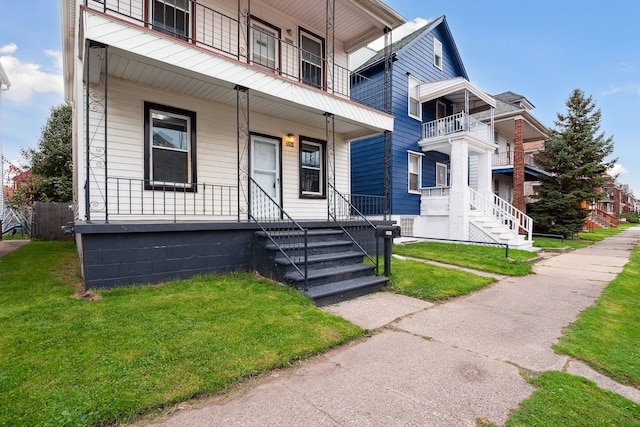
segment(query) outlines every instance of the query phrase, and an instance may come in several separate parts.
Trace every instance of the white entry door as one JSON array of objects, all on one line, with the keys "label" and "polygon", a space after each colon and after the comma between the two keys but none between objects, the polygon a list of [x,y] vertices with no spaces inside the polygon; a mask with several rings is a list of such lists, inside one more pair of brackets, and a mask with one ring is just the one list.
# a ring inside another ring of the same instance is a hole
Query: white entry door
[{"label": "white entry door", "polygon": [[261,136],[252,135],[251,139],[252,147],[251,176],[266,193],[279,205],[281,205],[280,176],[280,140]]}]

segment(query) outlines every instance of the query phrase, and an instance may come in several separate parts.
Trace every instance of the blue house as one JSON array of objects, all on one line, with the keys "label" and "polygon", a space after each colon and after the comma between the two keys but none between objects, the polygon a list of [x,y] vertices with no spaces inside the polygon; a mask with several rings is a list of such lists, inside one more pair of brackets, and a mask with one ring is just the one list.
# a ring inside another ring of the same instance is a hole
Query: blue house
[{"label": "blue house", "polygon": [[[385,213],[400,224],[403,236],[504,242],[516,247],[530,247],[532,224],[530,218],[494,193],[492,187],[492,160],[497,147],[493,118],[497,100],[474,86],[470,81],[446,19],[442,16],[391,45],[393,60],[390,79],[392,87],[391,112],[395,118],[393,133],[386,136],[377,136],[351,141],[351,190],[354,195],[368,195],[384,197],[386,201]],[[359,67],[358,73],[375,80],[382,80],[385,70],[384,51],[380,51]],[[360,85],[352,81],[352,94],[357,94]],[[476,115],[486,117],[482,122]]]}]

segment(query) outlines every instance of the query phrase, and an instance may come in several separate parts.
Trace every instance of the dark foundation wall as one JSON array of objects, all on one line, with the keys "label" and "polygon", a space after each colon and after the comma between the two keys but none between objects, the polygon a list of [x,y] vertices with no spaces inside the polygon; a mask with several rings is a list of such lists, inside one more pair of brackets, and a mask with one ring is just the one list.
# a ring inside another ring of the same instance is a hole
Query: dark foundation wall
[{"label": "dark foundation wall", "polygon": [[254,232],[258,229],[254,224],[159,224],[147,225],[143,224],[127,225],[103,224],[76,224],[76,233],[80,234],[82,242],[83,271],[86,289],[110,288],[129,285],[158,283],[176,279],[182,279],[201,274],[221,274],[233,272],[253,270],[252,244]]}]

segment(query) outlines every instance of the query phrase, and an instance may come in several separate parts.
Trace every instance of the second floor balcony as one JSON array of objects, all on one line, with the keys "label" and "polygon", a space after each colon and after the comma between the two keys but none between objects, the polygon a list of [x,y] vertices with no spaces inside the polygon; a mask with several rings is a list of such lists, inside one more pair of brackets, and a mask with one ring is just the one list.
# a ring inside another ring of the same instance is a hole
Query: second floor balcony
[{"label": "second floor balcony", "polygon": [[[347,58],[346,47],[355,48],[353,39],[363,42],[383,34],[384,22],[378,22],[372,26],[367,12],[374,12],[380,17],[390,14],[390,9],[367,11],[360,10],[347,1],[337,1],[334,13],[353,26],[342,25],[330,34],[320,34],[302,29],[306,26],[313,28],[330,28],[329,19],[325,17],[325,2],[313,2],[301,1],[289,6],[290,10],[278,9],[280,3],[267,0],[253,2],[254,9],[242,8],[239,2],[182,0],[84,0],[84,8],[115,18],[120,22],[143,28],[179,41],[185,45],[208,51],[248,65],[260,72],[271,74],[382,111],[384,107],[384,84],[353,72],[346,68]],[[322,11],[322,16],[316,16],[311,23],[308,17],[315,14],[308,10],[303,14],[304,8]],[[397,27],[401,22],[401,17],[390,16],[390,24]],[[352,96],[351,89],[352,84],[358,84],[358,92]],[[301,21],[305,15],[307,22]],[[245,0],[246,5],[253,3]]]},{"label": "second floor balcony", "polygon": [[422,124],[422,140],[447,138],[457,134],[466,133],[473,136],[478,139],[487,142],[491,141],[491,127],[463,112],[455,114]]}]

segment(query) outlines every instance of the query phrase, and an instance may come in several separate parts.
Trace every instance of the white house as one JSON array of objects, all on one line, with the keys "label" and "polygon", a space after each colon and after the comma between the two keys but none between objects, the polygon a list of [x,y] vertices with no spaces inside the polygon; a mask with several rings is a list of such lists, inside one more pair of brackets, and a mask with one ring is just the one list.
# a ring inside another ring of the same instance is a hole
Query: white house
[{"label": "white house", "polygon": [[[347,70],[347,54],[403,23],[404,19],[380,0],[234,0],[61,0],[66,99],[74,110],[75,230],[87,288],[156,282],[196,274],[255,269],[282,281],[285,274],[313,297],[311,280],[329,266],[312,265],[328,237],[317,237],[328,229],[350,241],[347,252],[356,252],[368,245],[347,231],[354,222],[353,211],[343,205],[349,201],[349,140],[393,130],[393,117],[384,111],[385,82],[368,81],[371,98],[357,103],[350,99],[350,81],[360,78]],[[262,256],[263,246],[275,247],[275,256]],[[351,280],[348,274],[336,281]],[[351,220],[346,226],[340,218]]]}]

